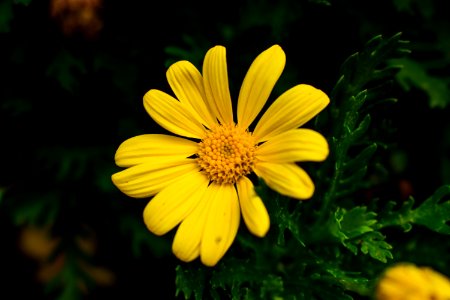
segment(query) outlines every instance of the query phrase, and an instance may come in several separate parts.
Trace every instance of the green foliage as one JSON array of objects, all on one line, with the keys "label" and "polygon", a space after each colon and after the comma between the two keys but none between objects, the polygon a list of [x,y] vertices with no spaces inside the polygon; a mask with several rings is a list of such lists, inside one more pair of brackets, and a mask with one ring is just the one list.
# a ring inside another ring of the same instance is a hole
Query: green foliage
[{"label": "green foliage", "polygon": [[10,24],[12,21],[14,17],[14,5],[17,4],[28,6],[31,2],[33,0],[5,0],[0,3],[0,33],[7,32],[11,31],[10,30]]},{"label": "green foliage", "polygon": [[388,258],[392,259],[393,256],[390,250],[392,246],[383,240],[386,238],[381,233],[377,231],[373,231],[362,236],[361,239],[361,252],[365,254],[369,254],[373,258],[378,260],[386,264]]},{"label": "green foliage", "polygon": [[282,295],[284,291],[284,283],[283,279],[280,275],[272,274],[266,274],[263,272],[257,272],[253,269],[247,269],[247,263],[237,260],[229,260],[226,265],[216,271],[213,271],[210,282],[211,286],[211,295],[216,299],[220,299],[220,291],[230,291],[232,299],[259,299],[276,297],[278,295]]},{"label": "green foliage", "polygon": [[68,91],[72,91],[77,84],[77,79],[79,76],[75,74],[81,74],[86,73],[86,69],[84,64],[81,60],[77,58],[72,54],[66,51],[61,51],[54,59],[52,63],[48,66],[47,75],[56,79],[62,87]]},{"label": "green foliage", "polygon": [[[332,282],[334,281],[338,283],[342,286],[343,290],[348,290],[355,291],[362,295],[366,294],[371,284],[370,280],[361,276],[361,273],[355,272],[347,272],[342,270],[338,267],[331,265],[325,268],[325,274],[313,274],[314,279],[322,280],[326,282]],[[354,299],[344,292],[336,294],[337,299]],[[323,298],[327,299],[334,297],[331,293]]]},{"label": "green foliage", "polygon": [[203,269],[190,267],[185,270],[180,266],[176,266],[176,285],[177,287],[176,292],[176,296],[183,292],[185,299],[190,299],[193,295],[197,299],[203,299],[203,295],[205,286],[205,272]]},{"label": "green foliage", "polygon": [[[284,292],[284,280],[281,275],[269,274],[264,273],[266,270],[249,267],[249,262],[235,259],[228,259],[226,263],[213,270],[209,270],[199,267],[185,266],[187,267],[178,266],[176,270],[177,274],[176,278],[177,286],[177,296],[181,291],[187,299],[193,298],[200,299],[210,298],[215,299],[223,299],[224,294],[231,299],[262,299],[282,296]],[[263,264],[258,264],[259,267]]]},{"label": "green foliage", "polygon": [[[328,159],[329,163],[334,163],[333,170],[334,170],[328,190],[324,195],[322,212],[326,213],[332,201],[349,195],[365,186],[367,182],[361,183],[366,173],[369,161],[377,149],[377,144],[367,139],[366,135],[372,118],[369,113],[361,114],[361,109],[370,101],[372,106],[378,103],[385,103],[387,98],[379,96],[379,87],[383,85],[383,81],[392,80],[391,76],[399,69],[384,66],[387,59],[394,55],[408,53],[408,50],[403,47],[408,43],[400,39],[401,34],[397,34],[387,39],[377,36],[367,42],[363,51],[351,55],[342,66],[342,74],[331,93],[331,120],[329,126],[333,129],[328,139],[330,144],[330,152],[333,159]],[[358,154],[350,156],[349,152],[357,146],[362,150],[356,150]],[[330,168],[324,164],[323,168]]]},{"label": "green foliage", "polygon": [[418,0],[394,0],[393,2],[396,7],[398,11],[404,11],[412,14],[416,11],[422,15],[426,17],[431,17],[434,11],[434,7],[432,3],[432,1]]},{"label": "green foliage", "polygon": [[348,210],[339,207],[334,214],[334,218],[330,219],[328,226],[329,230],[333,236],[341,242],[343,246],[350,250],[355,256],[358,252],[358,248],[364,254],[368,254],[373,258],[385,263],[387,262],[387,258],[393,258],[392,254],[389,250],[393,247],[384,241],[385,237],[377,230],[377,215],[375,212],[367,211],[367,207],[356,206],[350,210]]},{"label": "green foliage", "polygon": [[416,61],[407,58],[395,59],[389,63],[402,66],[401,70],[397,75],[397,79],[402,86],[406,91],[410,91],[414,86],[427,94],[429,101],[429,106],[432,108],[445,108],[450,102],[450,78],[444,78],[431,75],[424,65]]},{"label": "green foliage", "polygon": [[30,198],[29,197],[26,201],[22,201],[16,204],[13,211],[13,220],[15,224],[20,225],[26,224],[45,225],[52,224],[56,218],[59,212],[60,207],[58,202],[60,195],[55,192],[50,192],[40,195],[34,193],[34,197]]},{"label": "green foliage", "polygon": [[402,227],[406,231],[411,230],[413,224],[424,226],[429,229],[439,233],[449,235],[450,233],[450,226],[447,224],[450,220],[450,200],[443,200],[450,195],[450,185],[445,185],[438,189],[435,193],[415,208],[413,208],[414,200],[412,197],[405,201],[398,210],[393,210],[396,203],[392,201],[389,202],[387,207],[383,210],[383,214],[380,222],[379,227],[398,226]]},{"label": "green foliage", "polygon": [[10,28],[10,23],[13,18],[13,8],[12,1],[3,1],[0,5],[0,32],[9,32]]},{"label": "green foliage", "polygon": [[[383,38],[381,35],[377,35],[367,42],[363,50],[352,55],[343,63],[341,70],[342,74],[338,82],[331,93],[332,98],[339,98],[344,100],[348,97],[354,96],[361,92],[368,83],[374,80],[391,79],[389,77],[397,73],[401,67],[397,66],[386,66],[386,60],[394,56],[409,54],[410,50],[404,47],[410,43],[401,39],[401,33],[398,33],[387,39]],[[356,112],[360,107],[365,99],[359,99],[359,101],[352,101],[346,102],[348,106],[353,106],[352,112]],[[349,107],[342,107],[342,111],[346,112],[349,111]]]},{"label": "green foliage", "polygon": [[359,236],[365,233],[373,231],[373,225],[376,224],[376,213],[372,212],[367,212],[367,207],[357,206],[348,211],[342,208],[338,208],[338,210],[335,214],[335,218],[342,234],[344,234],[345,239],[351,239]]},{"label": "green foliage", "polygon": [[303,239],[301,235],[301,230],[299,227],[301,215],[300,211],[301,205],[297,205],[292,211],[289,206],[291,204],[288,198],[283,197],[269,189],[262,179],[260,179],[258,187],[256,187],[256,192],[264,199],[270,199],[265,202],[270,214],[272,222],[278,227],[277,244],[281,245],[285,245],[285,233],[289,232],[300,245],[304,246]]},{"label": "green foliage", "polygon": [[398,10],[409,14],[415,18],[425,20],[429,39],[414,43],[412,50],[415,57],[396,59],[389,62],[390,65],[403,65],[402,70],[395,76],[405,91],[417,90],[426,94],[427,96],[429,107],[442,109],[448,106],[450,99],[450,78],[445,70],[449,69],[450,63],[450,58],[448,54],[450,49],[450,45],[449,40],[450,34],[447,29],[449,25],[449,19],[439,20],[440,11],[448,11],[448,7],[439,6],[445,2],[435,1],[413,0],[397,0],[393,2]]}]

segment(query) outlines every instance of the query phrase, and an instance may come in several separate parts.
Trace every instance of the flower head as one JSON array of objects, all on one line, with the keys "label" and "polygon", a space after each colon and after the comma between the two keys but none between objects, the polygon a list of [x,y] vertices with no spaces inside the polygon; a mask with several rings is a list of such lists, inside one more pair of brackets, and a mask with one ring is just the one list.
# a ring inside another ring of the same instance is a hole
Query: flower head
[{"label": "flower head", "polygon": [[413,264],[407,263],[400,263],[387,269],[382,276],[377,286],[376,295],[376,300],[422,300],[426,299],[441,300],[446,300],[450,299],[450,280],[439,273],[427,267],[418,267]]},{"label": "flower head", "polygon": [[328,105],[329,99],[325,93],[309,85],[301,84],[290,89],[277,98],[262,116],[250,133],[249,128],[265,104],[285,65],[285,54],[280,46],[274,45],[260,54],[251,65],[245,77],[238,96],[236,119],[234,118],[228,80],[225,48],[221,46],[212,47],[205,55],[202,74],[189,61],[179,61],[170,66],[167,72],[167,78],[176,98],[154,88],[144,95],[144,108],[159,125],[178,136],[159,134],[145,134],[128,139],[119,146],[115,158],[117,166],[128,168],[111,176],[114,183],[122,192],[132,197],[141,198],[154,196],[144,210],[144,220],[149,230],[158,235],[163,235],[179,224],[172,246],[173,253],[182,261],[191,261],[200,256],[201,261],[208,266],[214,266],[223,256],[232,244],[238,229],[241,215],[250,232],[259,237],[264,237],[270,226],[269,214],[247,175],[254,173],[265,181],[268,186],[281,194],[298,199],[308,199],[313,195],[314,185],[309,176],[297,163],[304,161],[323,161],[329,153],[327,141],[321,134],[309,129],[298,129]]}]

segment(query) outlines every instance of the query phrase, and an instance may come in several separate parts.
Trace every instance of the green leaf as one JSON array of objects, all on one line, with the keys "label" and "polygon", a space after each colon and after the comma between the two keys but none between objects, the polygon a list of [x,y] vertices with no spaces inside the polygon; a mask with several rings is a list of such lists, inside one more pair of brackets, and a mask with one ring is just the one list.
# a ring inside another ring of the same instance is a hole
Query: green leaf
[{"label": "green leaf", "polygon": [[361,151],[357,156],[343,163],[343,170],[353,172],[358,170],[366,166],[368,161],[373,155],[375,152],[377,148],[377,144],[373,143],[372,143]]},{"label": "green leaf", "polygon": [[373,212],[367,212],[367,207],[363,206],[357,206],[348,211],[344,209],[339,208],[336,214],[341,214],[341,220],[340,224],[342,232],[350,239],[357,237],[367,232],[373,231],[373,225],[378,221],[374,218],[378,215]]},{"label": "green leaf", "polygon": [[384,241],[384,237],[381,233],[377,231],[377,215],[375,212],[367,211],[367,207],[363,206],[358,206],[348,210],[342,208],[338,208],[329,222],[328,225],[330,233],[338,240],[342,243],[342,245],[356,255],[359,248],[363,254],[368,254],[373,258],[383,262],[387,262],[387,258],[393,258],[390,249],[393,247]]},{"label": "green leaf", "polygon": [[367,212],[367,207],[362,207],[358,206],[348,210],[342,208],[338,208],[329,220],[328,225],[330,232],[345,246],[347,246],[347,241],[363,234],[374,230],[373,225],[378,221],[374,218],[376,217],[376,213],[372,212]]},{"label": "green leaf", "polygon": [[12,211],[12,216],[15,224],[19,225],[26,224],[46,225],[54,222],[58,215],[60,209],[60,205],[61,201],[59,193],[52,191],[40,195],[35,193],[24,200],[19,201],[15,202]]},{"label": "green leaf", "polygon": [[198,300],[203,299],[203,292],[205,287],[206,277],[204,269],[191,267],[187,269],[185,269],[179,265],[176,268],[176,276],[175,280],[176,286],[176,296],[179,296],[182,292],[185,298],[185,299],[189,299],[193,296]]},{"label": "green leaf", "polygon": [[261,269],[262,267],[267,268],[266,261],[262,265],[258,262],[246,260],[240,260],[233,257],[225,258],[213,269],[202,266],[198,267],[190,265],[181,266],[177,266],[176,271],[176,297],[182,292],[186,300],[193,297],[196,299],[222,299],[219,292],[223,291],[229,294],[227,298],[236,299],[271,299],[282,295],[284,291],[284,278],[277,274],[271,274],[269,269]]},{"label": "green leaf", "polygon": [[377,231],[373,231],[364,235],[360,238],[361,248],[361,252],[365,254],[369,254],[373,258],[378,260],[386,264],[388,258],[393,260],[393,256],[391,252],[392,246],[384,241],[385,237],[384,235]]},{"label": "green leaf", "polygon": [[14,17],[13,14],[12,6],[13,6],[11,1],[2,1],[4,2],[0,2],[0,33],[3,32],[9,32],[10,30],[10,23]]},{"label": "green leaf", "polygon": [[413,1],[414,0],[393,0],[393,3],[397,10],[402,11],[410,11],[412,10],[411,5]]},{"label": "green leaf", "polygon": [[442,199],[450,194],[450,185],[448,186],[444,186],[439,189],[430,197],[415,210],[414,210],[412,222],[416,224],[422,225],[430,229],[439,233],[444,234],[450,235],[450,226],[446,223],[450,222],[450,200],[440,202]]},{"label": "green leaf", "polygon": [[81,74],[86,73],[86,69],[84,63],[79,59],[75,57],[68,51],[63,50],[55,56],[53,62],[49,66],[47,70],[47,75],[56,79],[60,83],[61,87],[69,91],[72,91],[78,83],[77,77]]},{"label": "green leaf", "polygon": [[[358,182],[363,178],[367,171],[367,166],[362,166],[361,168],[354,172],[349,176],[341,179],[340,181],[339,179],[339,184],[342,186],[349,186],[353,184],[353,185],[357,182]],[[337,193],[340,195],[342,195],[342,191],[341,193]],[[348,191],[348,189],[346,192],[347,195]],[[353,189],[349,189],[352,191],[353,191]]]},{"label": "green leaf", "polygon": [[450,87],[448,81],[443,77],[438,77],[431,75],[424,65],[420,63],[407,58],[400,59],[396,59],[390,60],[390,65],[402,65],[402,68],[396,76],[397,80],[406,91],[410,91],[413,86],[421,90],[427,94],[429,99],[429,106],[432,108],[445,108],[450,102]]},{"label": "green leaf", "polygon": [[230,259],[218,269],[214,270],[210,281],[212,290],[216,290],[219,288],[232,291],[232,299],[244,299],[244,296],[249,292],[241,287],[246,286],[250,288],[258,299],[267,299],[275,297],[282,294],[284,290],[284,282],[282,277],[280,276],[264,272],[250,266],[248,262],[244,262],[234,259]]},{"label": "green leaf", "polygon": [[[392,81],[394,74],[399,70],[399,66],[386,66],[386,60],[410,52],[405,47],[408,42],[399,39],[402,33],[398,33],[386,39],[380,35],[376,36],[366,43],[363,51],[352,54],[342,65],[341,70],[342,74],[330,94],[331,99],[329,125],[331,132],[328,139],[330,143],[330,157],[318,173],[325,174],[332,172],[329,181],[329,188],[324,191],[322,204],[320,210],[318,224],[325,222],[328,215],[335,202],[339,199],[351,194],[359,189],[368,187],[368,183],[364,184],[362,180],[367,172],[370,158],[377,147],[367,134],[371,121],[371,117],[367,111],[367,106],[372,107],[380,102],[392,101],[392,98],[386,97],[385,92],[386,83],[381,81]],[[357,146],[361,147],[362,145],[366,147],[354,155],[350,155],[351,151]],[[374,87],[373,81],[377,81]],[[370,102],[368,106],[365,102]]]},{"label": "green leaf", "polygon": [[426,18],[430,18],[434,13],[435,8],[434,5],[434,1],[412,0],[394,0],[393,3],[397,10],[401,12],[406,12],[412,15],[416,15],[419,14]]},{"label": "green leaf", "polygon": [[[362,276],[360,272],[351,272],[345,271],[338,267],[328,266],[325,270],[328,274],[332,276],[333,280],[339,282],[345,290],[348,290],[356,292],[361,295],[369,295],[370,291],[370,281],[366,278]],[[326,278],[324,275],[322,278]],[[352,299],[351,297],[347,299]]]},{"label": "green leaf", "polygon": [[355,95],[362,90],[367,83],[374,79],[381,79],[380,73],[389,76],[393,76],[391,71],[380,72],[385,68],[379,69],[376,68],[382,63],[383,63],[391,56],[399,54],[403,55],[403,54],[411,52],[404,47],[408,44],[408,42],[400,39],[402,33],[398,33],[386,39],[379,35],[375,36],[365,44],[364,48],[361,52],[357,52],[350,56],[343,64],[341,68],[342,75],[331,94],[332,98],[340,94],[349,95]]},{"label": "green leaf", "polygon": [[350,132],[351,142],[352,143],[356,143],[367,131],[369,127],[371,120],[371,118],[369,114],[367,114],[364,118],[358,125],[358,127]]},{"label": "green leaf", "polygon": [[392,210],[395,204],[394,202],[390,202],[385,209],[385,213],[380,221],[380,227],[396,226],[400,226],[406,231],[410,230],[413,224],[421,225],[433,231],[443,234],[450,235],[450,226],[446,223],[450,222],[450,200],[443,201],[443,199],[448,197],[450,194],[450,185],[444,185],[437,190],[434,194],[427,199],[415,209],[413,208],[414,200],[412,197],[405,201],[401,207],[397,211]]}]

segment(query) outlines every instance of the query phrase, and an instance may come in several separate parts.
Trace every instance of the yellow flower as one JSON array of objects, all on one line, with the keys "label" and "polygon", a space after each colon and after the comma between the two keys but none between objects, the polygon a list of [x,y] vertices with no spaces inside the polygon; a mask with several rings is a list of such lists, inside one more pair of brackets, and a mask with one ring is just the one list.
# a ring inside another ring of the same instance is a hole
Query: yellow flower
[{"label": "yellow flower", "polygon": [[163,235],[179,224],[172,246],[173,253],[181,260],[188,262],[199,257],[204,265],[213,266],[220,260],[232,244],[238,229],[241,215],[250,232],[259,237],[264,237],[270,226],[269,216],[262,201],[255,192],[253,182],[246,176],[253,172],[264,180],[268,186],[281,194],[298,199],[308,199],[313,195],[314,185],[307,173],[295,163],[305,161],[323,161],[329,153],[327,141],[322,135],[312,130],[298,128],[310,120],[328,105],[329,99],[325,93],[309,85],[300,84],[283,93],[267,110],[250,133],[248,128],[261,111],[285,66],[285,54],[280,46],[274,45],[260,54],[251,65],[243,81],[237,103],[237,123],[233,117],[232,103],[229,90],[225,47],[217,45],[208,51],[204,59],[202,75],[189,61],[179,61],[170,66],[167,72],[167,78],[176,98],[154,88],[144,95],[144,105],[147,112],[160,126],[181,137],[159,134],[145,134],[128,139],[119,146],[115,156],[116,165],[128,168],[113,175],[112,180],[121,191],[132,197],[140,198],[154,196],[144,210],[144,220],[149,230],[157,235]]},{"label": "yellow flower", "polygon": [[438,300],[450,300],[450,283],[449,279],[428,267],[418,267],[413,264],[405,263],[401,263],[387,269],[381,278],[377,286],[376,295],[376,300],[425,300],[429,299]]}]

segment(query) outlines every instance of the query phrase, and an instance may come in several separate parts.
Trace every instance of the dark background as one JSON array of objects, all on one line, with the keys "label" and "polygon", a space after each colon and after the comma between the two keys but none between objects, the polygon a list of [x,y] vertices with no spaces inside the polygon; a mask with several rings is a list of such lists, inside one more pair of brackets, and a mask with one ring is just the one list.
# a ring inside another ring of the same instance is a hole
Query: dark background
[{"label": "dark background", "polygon": [[[1,163],[0,168],[0,232],[2,239],[0,250],[1,299],[11,293],[14,299],[30,298],[39,299],[76,299],[77,292],[66,298],[34,278],[42,265],[21,250],[21,235],[27,226],[50,227],[49,234],[63,241],[56,253],[70,253],[79,248],[73,241],[80,236],[87,236],[95,245],[95,250],[87,259],[91,264],[107,268],[114,276],[114,282],[105,286],[94,284],[87,294],[79,294],[86,299],[174,299],[176,261],[170,252],[171,233],[163,237],[154,237],[142,227],[141,215],[147,200],[127,198],[110,183],[110,175],[119,170],[114,164],[114,151],[127,138],[140,134],[161,131],[146,113],[141,98],[151,87],[170,92],[164,73],[170,63],[180,59],[188,59],[201,68],[202,57],[210,47],[220,44],[226,46],[232,95],[236,99],[238,89],[248,67],[257,54],[276,43],[281,45],[287,56],[286,69],[277,87],[281,90],[298,83],[309,83],[329,93],[339,77],[341,65],[349,55],[362,49],[366,41],[378,34],[388,37],[399,32],[412,43],[409,59],[426,71],[426,75],[407,82],[396,82],[390,92],[399,102],[374,112],[375,120],[388,120],[391,130],[385,133],[388,151],[380,152],[391,175],[376,191],[412,195],[420,199],[427,198],[439,185],[450,182],[449,86],[450,40],[448,11],[441,1],[359,1],[355,0],[333,1],[285,1],[189,2],[104,1],[96,11],[101,27],[97,30],[80,26],[64,31],[64,20],[70,13],[52,17],[49,1],[27,0],[18,1],[6,0],[0,6],[0,102]],[[441,87],[431,94],[429,84]]]}]

